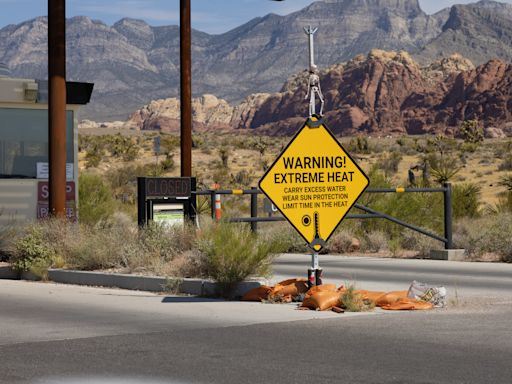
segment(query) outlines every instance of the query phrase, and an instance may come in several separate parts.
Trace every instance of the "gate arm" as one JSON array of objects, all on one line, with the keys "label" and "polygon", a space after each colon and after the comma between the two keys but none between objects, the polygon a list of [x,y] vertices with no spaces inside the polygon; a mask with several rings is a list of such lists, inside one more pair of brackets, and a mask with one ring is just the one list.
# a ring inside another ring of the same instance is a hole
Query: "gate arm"
[{"label": "gate arm", "polygon": [[447,244],[447,239],[438,235],[428,231],[422,228],[405,222],[401,220],[391,216],[384,213],[379,212],[357,203],[353,206],[370,214],[377,215],[380,217],[410,229],[437,240]]}]

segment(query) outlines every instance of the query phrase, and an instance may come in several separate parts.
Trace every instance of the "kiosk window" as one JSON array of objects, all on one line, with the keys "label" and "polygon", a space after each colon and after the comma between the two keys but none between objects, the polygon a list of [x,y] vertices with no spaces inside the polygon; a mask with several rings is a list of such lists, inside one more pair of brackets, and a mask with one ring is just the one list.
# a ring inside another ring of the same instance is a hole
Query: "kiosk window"
[{"label": "kiosk window", "polygon": [[[0,178],[36,178],[37,166],[37,162],[48,162],[48,111],[32,109],[0,108]],[[66,141],[67,145],[66,154],[68,163],[74,162],[73,111],[67,111],[66,116],[67,132]]]}]

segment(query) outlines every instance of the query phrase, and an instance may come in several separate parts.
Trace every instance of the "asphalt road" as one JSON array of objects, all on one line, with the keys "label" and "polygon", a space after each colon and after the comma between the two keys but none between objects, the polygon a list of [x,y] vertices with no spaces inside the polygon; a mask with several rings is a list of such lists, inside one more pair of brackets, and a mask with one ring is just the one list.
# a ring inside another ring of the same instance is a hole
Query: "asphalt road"
[{"label": "asphalt road", "polygon": [[[448,309],[419,312],[385,312],[357,315],[296,311],[294,306],[231,302],[157,295],[141,292],[0,280],[0,383],[300,383],[313,381],[319,383],[509,383],[512,377],[512,334],[511,265],[448,263],[406,260],[342,258],[321,257],[328,280],[346,281],[348,275],[358,272],[356,282],[364,288],[401,288],[414,276],[419,280],[437,277],[446,285],[452,284],[449,278],[455,276],[463,300],[452,300]],[[303,268],[304,255],[291,255],[279,259],[275,264],[276,278],[296,276]]]},{"label": "asphalt road", "polygon": [[[447,287],[449,296],[453,299],[481,297],[493,298],[500,300],[504,297],[512,298],[512,264],[496,263],[456,262],[433,260],[380,258],[376,257],[345,257],[326,255],[320,255],[320,266],[323,270],[324,281],[347,285],[353,284],[362,289],[383,291],[396,290],[407,290],[413,280]],[[298,276],[306,277],[308,269],[311,263],[311,255],[285,255],[277,259],[274,264],[274,281]]]}]

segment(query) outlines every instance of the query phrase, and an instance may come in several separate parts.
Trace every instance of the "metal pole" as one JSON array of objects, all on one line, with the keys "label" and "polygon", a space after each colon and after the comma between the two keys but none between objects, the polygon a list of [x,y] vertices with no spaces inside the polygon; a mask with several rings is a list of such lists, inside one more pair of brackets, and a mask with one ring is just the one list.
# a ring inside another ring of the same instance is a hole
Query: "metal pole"
[{"label": "metal pole", "polygon": [[453,215],[452,206],[452,192],[450,183],[444,183],[443,185],[445,189],[444,194],[444,232],[446,240],[445,245],[445,249],[453,249],[452,230],[452,213]]},{"label": "metal pole", "polygon": [[310,69],[314,64],[315,66],[314,53],[314,34],[317,32],[318,28],[312,28],[311,25],[306,28],[304,28],[305,33],[308,35],[309,41],[309,61]]},{"label": "metal pole", "polygon": [[147,225],[147,210],[146,203],[147,205],[146,198],[146,177],[137,177],[137,195],[138,217],[138,224],[141,228]]},{"label": "metal pole", "polygon": [[[251,194],[251,208],[250,206],[251,214],[251,218],[257,218],[258,214],[258,195],[256,194]],[[250,223],[252,233],[256,233],[257,231],[257,221],[255,221]],[[253,190],[257,190],[259,188],[254,187],[250,188]]]},{"label": "metal pole", "polygon": [[192,172],[192,97],[191,74],[191,7],[190,0],[180,0],[180,59],[181,81],[181,173],[181,177],[192,177]]},{"label": "metal pole", "polygon": [[322,270],[319,266],[319,256],[318,252],[314,251],[313,252],[311,256],[311,268],[308,269],[308,283],[309,287],[315,286],[318,285],[322,285]]},{"label": "metal pole", "polygon": [[48,116],[49,158],[49,210],[51,216],[65,217],[66,165],[66,51],[65,28],[66,24],[65,15],[65,0],[48,0],[48,77],[49,83]]},{"label": "metal pole", "polygon": [[210,193],[210,200],[211,216],[214,221],[216,217],[215,216],[216,211],[215,202],[216,194],[214,190],[211,190]]}]

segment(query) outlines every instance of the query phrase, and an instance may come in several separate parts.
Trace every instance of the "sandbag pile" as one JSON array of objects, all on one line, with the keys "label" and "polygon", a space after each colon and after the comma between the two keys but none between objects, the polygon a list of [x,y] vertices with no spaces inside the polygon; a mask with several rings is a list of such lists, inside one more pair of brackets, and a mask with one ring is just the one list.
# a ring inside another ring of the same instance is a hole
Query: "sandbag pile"
[{"label": "sandbag pile", "polygon": [[[308,289],[308,284],[307,279],[290,279],[280,282],[273,287],[267,286],[261,286],[246,293],[242,298],[243,301],[258,301],[281,302],[285,303],[295,301],[302,302],[300,308],[323,311],[333,309],[337,312],[342,312],[345,306],[342,300],[342,296],[348,289],[342,286],[338,288],[333,284],[325,284]],[[419,310],[432,309],[434,305],[432,303],[415,298],[409,297],[410,291],[402,291],[384,292],[360,290],[353,290],[352,295],[358,295],[359,299],[386,310]]]}]

